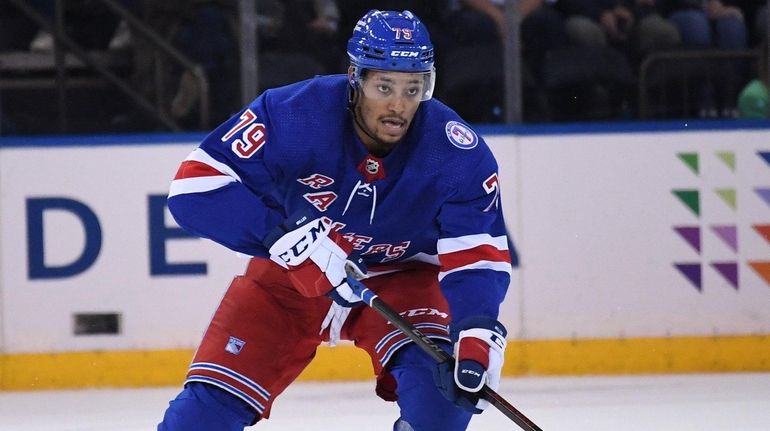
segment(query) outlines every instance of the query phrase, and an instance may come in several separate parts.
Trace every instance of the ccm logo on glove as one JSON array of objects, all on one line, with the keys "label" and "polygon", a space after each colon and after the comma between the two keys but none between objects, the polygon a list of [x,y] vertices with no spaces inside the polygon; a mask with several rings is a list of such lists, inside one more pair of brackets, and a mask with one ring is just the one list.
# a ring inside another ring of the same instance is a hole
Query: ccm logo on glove
[{"label": "ccm logo on glove", "polygon": [[273,255],[273,249],[280,250],[285,250],[275,255],[288,266],[295,266],[305,261],[320,243],[319,239],[328,237],[331,224],[323,218],[319,218],[306,224],[302,225],[308,218],[303,216],[297,223],[302,227],[293,231],[283,237],[271,247],[271,255]]},{"label": "ccm logo on glove", "polygon": [[345,281],[348,273],[352,274],[359,279],[365,277],[366,269],[361,259],[356,256],[350,257],[353,248],[352,244],[331,229],[332,221],[326,217],[311,219],[307,216],[298,216],[290,219],[275,229],[264,242],[268,246],[271,260],[289,270],[288,276],[292,283],[303,296],[310,297],[329,295],[334,301],[343,306],[348,307],[361,300],[352,291]]}]

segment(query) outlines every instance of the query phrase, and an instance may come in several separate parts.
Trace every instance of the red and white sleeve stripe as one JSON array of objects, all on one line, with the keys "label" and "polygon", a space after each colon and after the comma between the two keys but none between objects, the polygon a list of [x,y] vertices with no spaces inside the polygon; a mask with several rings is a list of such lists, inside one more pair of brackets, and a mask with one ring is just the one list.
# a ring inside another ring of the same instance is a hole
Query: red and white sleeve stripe
[{"label": "red and white sleeve stripe", "polygon": [[488,234],[476,234],[459,237],[439,239],[437,245],[441,267],[439,275],[439,280],[450,274],[458,271],[474,269],[486,269],[505,272],[510,275],[512,271],[507,239],[503,236],[492,237]]},{"label": "red and white sleeve stripe", "polygon": [[183,161],[179,168],[175,177],[170,186],[169,197],[184,194],[205,192],[217,189],[236,181],[241,182],[240,178],[229,166],[216,160],[201,149],[197,148]]}]

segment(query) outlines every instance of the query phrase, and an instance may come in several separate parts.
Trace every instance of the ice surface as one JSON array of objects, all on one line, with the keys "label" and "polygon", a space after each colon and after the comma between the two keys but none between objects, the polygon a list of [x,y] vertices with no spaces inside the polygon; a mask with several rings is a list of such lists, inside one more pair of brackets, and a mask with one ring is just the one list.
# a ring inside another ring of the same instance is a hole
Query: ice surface
[{"label": "ice surface", "polygon": [[[747,373],[743,374],[711,374],[610,377],[506,378],[499,391],[505,398],[546,431],[765,431],[770,430],[770,373]],[[168,402],[180,389],[175,388],[112,389],[30,392],[0,392],[0,431],[143,431],[154,430]],[[373,392],[373,382],[315,383],[299,382],[290,387],[275,403],[272,418],[248,429],[269,431],[318,430],[350,431],[371,430],[389,431],[397,414],[397,405],[379,400]],[[518,430],[517,426],[491,406],[488,411],[473,419],[469,431]]]}]

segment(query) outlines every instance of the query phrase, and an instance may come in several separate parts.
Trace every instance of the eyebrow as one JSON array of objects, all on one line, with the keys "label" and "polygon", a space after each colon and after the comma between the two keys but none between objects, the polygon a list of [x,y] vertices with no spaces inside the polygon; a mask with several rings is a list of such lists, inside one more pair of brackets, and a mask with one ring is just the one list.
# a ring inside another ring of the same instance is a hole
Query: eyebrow
[{"label": "eyebrow", "polygon": [[[381,81],[382,82],[390,83],[394,83],[397,81],[392,78],[387,77],[383,76],[379,76],[374,79]],[[421,80],[417,79],[414,79],[406,81],[407,84],[416,84],[421,82]]]}]

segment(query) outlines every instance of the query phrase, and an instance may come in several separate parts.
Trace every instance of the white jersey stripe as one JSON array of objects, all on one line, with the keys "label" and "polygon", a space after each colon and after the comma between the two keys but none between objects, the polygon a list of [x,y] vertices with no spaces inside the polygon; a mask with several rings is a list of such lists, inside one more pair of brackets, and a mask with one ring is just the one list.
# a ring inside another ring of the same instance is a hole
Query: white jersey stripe
[{"label": "white jersey stripe", "polygon": [[[383,357],[379,361],[384,368],[387,364],[395,353],[402,347],[407,344],[412,342],[408,337],[396,343],[387,350]],[[451,343],[451,337],[434,334],[426,334],[427,337],[434,340],[442,340]]]},{"label": "white jersey stripe", "polygon": [[170,186],[168,197],[184,194],[205,192],[217,189],[236,181],[231,176],[222,175],[218,176],[197,177],[175,180],[173,180]]},{"label": "white jersey stripe", "polygon": [[187,157],[184,161],[195,161],[203,163],[212,167],[222,173],[231,177],[237,181],[242,182],[238,174],[229,166],[214,159],[203,150],[199,148],[195,148]]},{"label": "white jersey stripe", "polygon": [[[390,341],[395,337],[400,335],[404,335],[400,329],[396,329],[386,335],[379,341],[375,347],[375,351],[379,353],[382,348]],[[422,323],[414,324],[415,328],[420,329],[431,328],[440,330],[448,334],[449,332],[448,326],[435,323],[426,322]]]},{"label": "white jersey stripe", "polygon": [[261,415],[264,411],[264,406],[258,401],[244,392],[227,383],[220,380],[205,376],[194,375],[186,379],[185,384],[189,382],[202,382],[216,386],[240,398],[245,402],[252,406]]},{"label": "white jersey stripe", "polygon": [[443,271],[439,273],[438,278],[440,282],[443,278],[452,273],[464,270],[479,269],[487,269],[495,271],[505,272],[511,275],[512,271],[511,264],[507,262],[493,261],[478,261],[470,264],[455,268],[448,271]]},{"label": "white jersey stripe", "polygon": [[488,245],[492,246],[500,250],[508,250],[508,244],[505,236],[501,236],[493,237],[488,234],[476,234],[459,237],[451,238],[440,238],[437,243],[438,254],[447,254],[459,251],[471,249],[479,246]]},{"label": "white jersey stripe", "polygon": [[247,377],[230,369],[213,363],[205,362],[197,362],[190,365],[189,370],[195,370],[200,369],[220,373],[230,377],[242,383],[261,395],[265,400],[269,400],[271,395],[270,392],[263,388],[263,387]]}]

